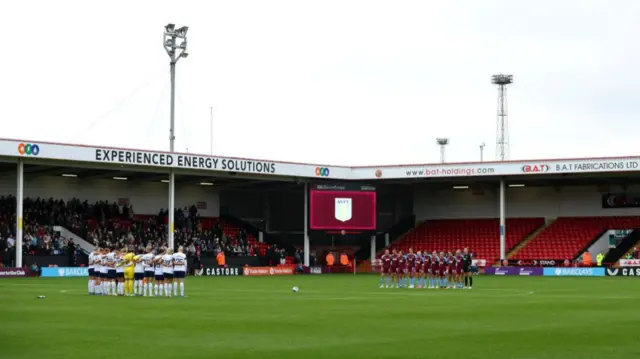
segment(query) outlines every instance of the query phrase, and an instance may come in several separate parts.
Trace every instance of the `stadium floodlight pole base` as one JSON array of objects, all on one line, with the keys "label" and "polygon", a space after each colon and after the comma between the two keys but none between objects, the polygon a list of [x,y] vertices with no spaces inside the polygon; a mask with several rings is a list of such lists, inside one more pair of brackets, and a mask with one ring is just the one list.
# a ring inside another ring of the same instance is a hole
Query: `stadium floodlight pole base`
[{"label": "stadium floodlight pole base", "polygon": [[17,167],[17,187],[16,206],[17,204],[16,215],[16,262],[15,267],[20,268],[22,267],[23,239],[23,208],[24,186],[24,165],[23,160],[19,157]]},{"label": "stadium floodlight pole base", "polygon": [[174,249],[174,226],[175,204],[175,174],[173,168],[169,173],[169,187],[168,191],[169,200],[168,198],[169,206],[168,210],[167,237],[167,244],[169,249]]},{"label": "stadium floodlight pole base", "polygon": [[308,233],[308,183],[306,180],[304,183],[304,229],[304,266],[309,267],[310,263],[310,243]]},{"label": "stadium floodlight pole base", "polygon": [[505,209],[505,196],[506,198],[505,189],[505,183],[504,178],[500,178],[499,202],[499,210],[500,218],[499,216],[500,226],[500,257],[501,261],[506,259],[505,236],[506,238]]}]

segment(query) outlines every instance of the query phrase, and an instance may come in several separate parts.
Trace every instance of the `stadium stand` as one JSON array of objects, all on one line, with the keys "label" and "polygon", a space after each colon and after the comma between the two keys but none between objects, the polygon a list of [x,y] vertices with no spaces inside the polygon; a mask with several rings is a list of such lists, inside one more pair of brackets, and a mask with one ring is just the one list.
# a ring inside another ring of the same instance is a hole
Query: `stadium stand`
[{"label": "stadium stand", "polygon": [[[78,199],[67,201],[58,199],[24,198],[24,255],[63,255],[70,241],[52,230],[54,225],[63,226],[82,238],[95,245],[122,245],[142,251],[147,244],[157,247],[163,245],[166,241],[167,210],[162,210],[156,215],[134,215],[132,206],[103,201],[92,204]],[[258,242],[256,238],[242,229],[214,218],[199,217],[195,205],[192,208],[175,209],[175,244],[184,246],[188,255],[214,255],[221,249],[228,255],[266,255],[268,244]],[[1,196],[0,201],[0,239],[9,244],[15,236],[16,214],[16,199],[12,196]]]},{"label": "stadium stand", "polygon": [[542,231],[517,253],[514,255],[514,259],[520,260],[543,259],[574,259],[580,255],[586,248],[589,244],[595,240],[607,230],[612,229],[628,229],[640,227],[640,217],[630,217],[560,217]]},{"label": "stadium stand", "polygon": [[[440,251],[453,251],[468,247],[474,252],[477,258],[495,261],[500,259],[499,228],[499,219],[447,219],[445,220],[429,220],[416,227],[391,245],[392,248],[405,251],[411,248],[415,250]],[[509,218],[506,222],[506,245],[507,251],[514,247],[528,235],[544,224],[544,218]]]}]

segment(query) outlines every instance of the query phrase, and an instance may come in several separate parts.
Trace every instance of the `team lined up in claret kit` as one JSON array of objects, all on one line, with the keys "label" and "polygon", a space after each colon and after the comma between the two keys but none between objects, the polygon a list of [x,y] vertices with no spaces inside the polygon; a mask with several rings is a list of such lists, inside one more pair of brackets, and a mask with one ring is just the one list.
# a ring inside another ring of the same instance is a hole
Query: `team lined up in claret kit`
[{"label": "team lined up in claret kit", "polygon": [[411,247],[408,253],[394,250],[391,252],[387,249],[380,259],[381,271],[380,288],[412,288],[447,289],[472,289],[473,277],[471,272],[472,256],[467,248],[462,251],[458,250],[454,253],[436,252],[430,253],[418,251],[416,254]]},{"label": "team lined up in claret kit", "polygon": [[123,249],[107,248],[98,248],[89,255],[89,278],[88,289],[90,295],[117,296],[170,297],[178,297],[178,290],[180,297],[185,297],[184,279],[187,271],[187,258],[181,246],[175,254],[172,249],[160,248],[157,252],[149,246],[144,254],[134,254]]}]

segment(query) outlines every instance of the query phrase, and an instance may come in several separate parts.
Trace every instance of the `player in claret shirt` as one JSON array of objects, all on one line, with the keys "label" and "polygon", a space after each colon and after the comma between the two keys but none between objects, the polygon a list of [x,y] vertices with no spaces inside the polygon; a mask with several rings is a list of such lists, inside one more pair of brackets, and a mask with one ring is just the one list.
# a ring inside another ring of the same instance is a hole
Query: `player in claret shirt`
[{"label": "player in claret shirt", "polygon": [[462,277],[463,273],[462,268],[463,270],[463,260],[462,255],[460,250],[457,250],[455,256],[455,284],[456,288],[462,289],[463,287],[463,282]]},{"label": "player in claret shirt", "polygon": [[416,271],[415,270],[416,256],[413,251],[413,248],[410,248],[408,253],[406,257],[408,274],[409,276],[409,288],[414,288],[414,279]]},{"label": "player in claret shirt", "polygon": [[447,288],[454,288],[454,284],[455,280],[454,278],[455,266],[455,258],[452,252],[448,252],[447,255],[447,282],[446,284]]},{"label": "player in claret shirt", "polygon": [[439,288],[439,282],[440,278],[439,274],[440,266],[440,259],[436,251],[435,253],[435,250],[432,254],[431,259],[431,280],[432,284],[430,288]]},{"label": "player in claret shirt", "polygon": [[392,282],[391,287],[399,288],[398,287],[399,284],[398,279],[398,262],[399,258],[397,250],[393,250],[393,252],[391,255],[391,265],[390,269],[391,273],[391,278]]},{"label": "player in claret shirt", "polygon": [[381,271],[380,288],[389,288],[391,280],[391,256],[388,249],[386,249],[380,259],[381,265]]},{"label": "player in claret shirt", "polygon": [[423,288],[430,288],[431,283],[430,282],[432,278],[431,277],[432,270],[431,265],[431,255],[429,255],[427,251],[425,251],[423,257]]},{"label": "player in claret shirt", "polygon": [[440,252],[439,259],[439,267],[438,271],[439,283],[439,288],[446,288],[447,268],[447,260],[446,256],[444,252]]},{"label": "player in claret shirt", "polygon": [[407,285],[407,260],[405,255],[403,251],[399,251],[398,254],[398,279],[399,287],[406,287]]},{"label": "player in claret shirt", "polygon": [[418,251],[416,254],[415,266],[415,270],[417,282],[417,288],[422,288],[423,280],[423,266],[424,258],[421,251]]}]

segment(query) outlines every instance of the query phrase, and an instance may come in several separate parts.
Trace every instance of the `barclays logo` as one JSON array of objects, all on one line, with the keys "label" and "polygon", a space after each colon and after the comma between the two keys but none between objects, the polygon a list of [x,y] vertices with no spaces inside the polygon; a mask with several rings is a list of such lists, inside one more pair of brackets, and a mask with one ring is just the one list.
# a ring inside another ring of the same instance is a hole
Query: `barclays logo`
[{"label": "barclays logo", "polygon": [[88,267],[61,267],[57,268],[53,267],[45,267],[41,269],[41,277],[88,277]]},{"label": "barclays logo", "polygon": [[543,275],[546,276],[605,276],[605,268],[544,268]]}]

